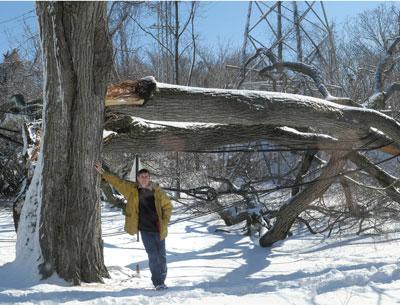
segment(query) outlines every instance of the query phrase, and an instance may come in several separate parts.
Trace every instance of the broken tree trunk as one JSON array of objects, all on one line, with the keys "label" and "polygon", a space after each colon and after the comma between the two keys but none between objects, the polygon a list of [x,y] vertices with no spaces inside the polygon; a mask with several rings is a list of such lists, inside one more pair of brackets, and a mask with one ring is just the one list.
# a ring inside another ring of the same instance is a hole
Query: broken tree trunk
[{"label": "broken tree trunk", "polygon": [[400,123],[388,116],[374,110],[340,105],[316,98],[290,94],[243,90],[209,89],[179,86],[160,83],[156,83],[154,79],[147,78],[140,80],[144,85],[131,89],[133,93],[144,99],[144,104],[138,107],[118,106],[109,106],[111,111],[150,120],[211,123],[222,124],[237,124],[244,125],[267,124],[271,126],[287,126],[296,128],[313,126],[325,133],[337,136],[343,139],[360,137],[368,133],[370,128],[376,128],[400,145]]}]

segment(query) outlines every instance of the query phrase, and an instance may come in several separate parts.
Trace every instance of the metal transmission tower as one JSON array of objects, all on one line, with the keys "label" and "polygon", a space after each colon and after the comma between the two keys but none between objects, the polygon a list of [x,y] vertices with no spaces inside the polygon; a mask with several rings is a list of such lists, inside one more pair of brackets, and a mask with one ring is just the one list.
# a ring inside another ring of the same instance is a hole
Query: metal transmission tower
[{"label": "metal transmission tower", "polygon": [[[244,33],[244,40],[242,50],[242,66],[239,71],[235,87],[242,88],[287,92],[311,95],[318,95],[317,90],[308,77],[301,73],[286,69],[273,69],[268,73],[263,73],[263,77],[259,77],[261,70],[278,62],[295,62],[316,66],[326,82],[335,82],[336,62],[336,54],[332,31],[332,27],[328,21],[323,2],[274,2],[252,1],[249,4]],[[334,93],[338,87],[328,85]]]}]

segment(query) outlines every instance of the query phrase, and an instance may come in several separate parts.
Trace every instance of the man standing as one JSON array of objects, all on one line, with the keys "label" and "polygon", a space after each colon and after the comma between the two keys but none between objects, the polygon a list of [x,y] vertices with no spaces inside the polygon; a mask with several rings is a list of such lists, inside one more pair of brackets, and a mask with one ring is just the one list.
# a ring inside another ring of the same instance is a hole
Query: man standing
[{"label": "man standing", "polygon": [[150,172],[146,169],[141,169],[136,176],[137,182],[133,182],[121,179],[114,175],[104,170],[98,161],[94,167],[102,176],[102,177],[127,199],[127,203],[125,213],[125,231],[129,234],[134,235],[140,231],[143,243],[148,256],[149,266],[152,276],[151,278],[154,286],[157,290],[166,289],[167,287],[164,282],[167,274],[167,265],[166,256],[165,239],[168,233],[168,225],[172,211],[172,205],[170,200],[161,187],[150,180]]}]

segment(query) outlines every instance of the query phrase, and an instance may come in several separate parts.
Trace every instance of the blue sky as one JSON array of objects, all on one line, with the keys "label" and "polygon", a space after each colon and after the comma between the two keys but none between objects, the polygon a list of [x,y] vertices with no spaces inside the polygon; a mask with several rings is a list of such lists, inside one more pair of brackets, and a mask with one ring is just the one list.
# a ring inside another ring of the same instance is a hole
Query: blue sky
[{"label": "blue sky", "polygon": [[1,2],[0,0],[0,55],[4,54],[9,48],[17,47],[27,39],[23,37],[24,23],[36,29],[36,24],[37,22],[35,12],[34,10],[35,8],[34,2],[13,2],[9,1]]},{"label": "blue sky", "polygon": [[[248,4],[246,1],[204,1],[201,10],[201,15],[199,19],[197,27],[201,34],[201,40],[203,45],[208,45],[216,46],[218,43],[225,44],[229,41],[234,46],[238,46],[242,44],[244,26]],[[23,32],[24,23],[36,29],[36,21],[34,9],[34,2],[22,2],[0,1],[0,55],[6,52],[8,49],[19,46],[25,42],[27,38],[22,36]],[[384,2],[374,1],[327,1],[325,6],[329,19],[334,21],[339,24],[343,22],[347,19],[366,9],[373,8]]]}]

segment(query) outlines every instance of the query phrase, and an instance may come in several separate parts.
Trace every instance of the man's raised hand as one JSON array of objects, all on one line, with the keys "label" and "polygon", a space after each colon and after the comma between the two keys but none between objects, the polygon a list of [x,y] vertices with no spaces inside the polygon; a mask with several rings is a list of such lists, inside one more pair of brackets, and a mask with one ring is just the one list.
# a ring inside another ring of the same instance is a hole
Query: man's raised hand
[{"label": "man's raised hand", "polygon": [[103,174],[104,172],[104,171],[100,162],[98,161],[97,161],[94,166],[95,170],[100,174]]}]

